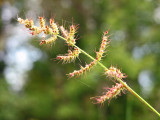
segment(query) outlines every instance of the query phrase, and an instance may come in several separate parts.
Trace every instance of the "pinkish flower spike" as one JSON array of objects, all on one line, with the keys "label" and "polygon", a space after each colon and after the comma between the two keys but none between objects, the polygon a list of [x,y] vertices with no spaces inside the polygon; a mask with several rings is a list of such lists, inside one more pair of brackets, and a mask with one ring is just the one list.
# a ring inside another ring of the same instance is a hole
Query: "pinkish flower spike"
[{"label": "pinkish flower spike", "polygon": [[102,96],[94,97],[89,98],[97,102],[94,103],[96,104],[100,104],[98,103],[102,104],[106,101],[109,100],[109,103],[112,98],[116,98],[117,96],[121,94],[121,91],[122,93],[125,89],[124,85],[120,83],[118,84],[117,82],[115,86],[112,86],[112,88],[108,88],[107,92],[103,95]]},{"label": "pinkish flower spike", "polygon": [[56,56],[58,57],[55,59],[59,60],[63,60],[63,63],[67,63],[74,62],[76,58],[78,58],[80,53],[82,52],[77,48],[73,48],[75,49],[73,51],[69,50],[68,49],[68,53],[64,56],[65,55],[61,56],[63,55]]},{"label": "pinkish flower spike", "polygon": [[53,30],[53,34],[56,35],[60,34],[59,33],[58,26],[54,21],[54,19],[50,19],[50,24]]},{"label": "pinkish flower spike", "polygon": [[91,71],[90,70],[97,62],[97,60],[92,61],[89,65],[88,63],[85,67],[82,67],[82,65],[80,70],[77,70],[71,73],[67,74],[69,78],[70,77],[74,77],[74,76],[78,77],[83,74],[87,72],[87,71]]},{"label": "pinkish flower spike", "polygon": [[122,72],[118,69],[112,66],[110,68],[105,70],[105,75],[106,73],[107,77],[118,79],[116,78],[122,79],[127,77],[124,73],[120,73]]},{"label": "pinkish flower spike", "polygon": [[96,58],[99,62],[103,56],[103,55],[105,52],[105,50],[108,46],[110,42],[108,39],[109,38],[109,34],[107,37],[106,34],[108,34],[108,31],[106,31],[103,36],[101,45],[98,52],[96,52]]},{"label": "pinkish flower spike", "polygon": [[46,40],[41,40],[40,45],[47,44],[53,44],[57,38],[57,36],[52,36],[54,37],[51,37]]},{"label": "pinkish flower spike", "polygon": [[75,40],[76,40],[75,37],[75,33],[77,32],[78,26],[79,25],[71,25],[70,28],[69,34],[67,30],[64,30],[66,29],[62,26],[60,26],[61,31],[66,40],[66,43],[70,46],[76,45],[74,44],[76,43]]}]

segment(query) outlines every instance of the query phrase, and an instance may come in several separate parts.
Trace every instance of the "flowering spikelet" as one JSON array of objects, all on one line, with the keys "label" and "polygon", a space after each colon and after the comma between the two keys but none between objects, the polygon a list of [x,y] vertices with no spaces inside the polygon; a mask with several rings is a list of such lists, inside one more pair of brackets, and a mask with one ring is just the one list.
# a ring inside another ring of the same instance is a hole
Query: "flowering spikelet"
[{"label": "flowering spikelet", "polygon": [[44,34],[48,35],[49,33],[50,35],[53,34],[53,30],[48,26],[46,25],[44,29],[43,28]]},{"label": "flowering spikelet", "polygon": [[39,17],[39,20],[41,28],[45,28],[45,19],[43,17]]},{"label": "flowering spikelet", "polygon": [[77,48],[73,48],[75,49],[73,51],[69,50],[68,49],[68,54],[67,54],[64,56],[57,56],[57,58],[55,59],[62,60],[63,60],[63,63],[67,63],[74,62],[77,57],[79,56],[80,52],[81,51]]},{"label": "flowering spikelet", "polygon": [[65,39],[67,39],[68,35],[68,31],[62,26],[60,26],[61,31]]},{"label": "flowering spikelet", "polygon": [[45,44],[53,44],[57,38],[57,36],[52,36],[54,37],[51,37],[46,40],[41,40],[40,45]]},{"label": "flowering spikelet", "polygon": [[25,20],[21,18],[18,18],[17,21],[21,24],[25,24]]},{"label": "flowering spikelet", "polygon": [[32,35],[36,35],[42,32],[44,30],[42,28],[34,26],[33,20],[29,19],[31,20],[26,19],[26,20],[19,18],[16,20],[19,21],[20,24],[25,24],[25,27],[28,28],[29,28],[29,30],[33,31],[31,33]]},{"label": "flowering spikelet", "polygon": [[34,26],[31,30],[32,32],[31,33],[32,35],[36,35],[42,32],[44,30],[39,27]]},{"label": "flowering spikelet", "polygon": [[121,72],[120,70],[112,66],[110,68],[105,70],[105,75],[106,73],[107,77],[118,79],[116,78],[122,79],[128,77],[122,73]]},{"label": "flowering spikelet", "polygon": [[88,63],[85,67],[82,67],[82,65],[80,70],[75,70],[74,72],[67,74],[69,76],[67,77],[71,77],[70,78],[75,76],[78,77],[84,73],[87,73],[85,72],[90,71],[91,68],[96,64],[97,60],[92,61],[89,65]]},{"label": "flowering spikelet", "polygon": [[104,88],[108,91],[104,94],[105,95],[94,97],[89,98],[92,99],[96,101],[95,104],[99,104],[99,103],[103,104],[106,100],[110,100],[109,101],[113,98],[116,98],[118,96],[116,95],[121,95],[121,90],[124,94],[125,86],[123,84],[119,83],[119,85],[117,82],[115,86],[112,86],[112,88]]},{"label": "flowering spikelet", "polygon": [[70,26],[70,30],[67,40],[68,42],[73,44],[77,43],[75,41],[75,39],[76,41],[75,36],[76,31],[77,33],[78,25],[72,25]]},{"label": "flowering spikelet", "polygon": [[70,27],[70,31],[68,34],[68,31],[62,26],[60,26],[61,31],[66,40],[66,41],[69,46],[73,46],[76,42],[75,43],[75,39],[76,41],[75,36],[76,31],[77,33],[78,25],[71,25]]},{"label": "flowering spikelet", "polygon": [[78,25],[72,25],[71,24],[70,29],[69,37],[74,37],[74,36],[77,31],[78,27]]},{"label": "flowering spikelet", "polygon": [[96,58],[99,62],[103,56],[103,54],[105,51],[105,49],[109,46],[107,45],[111,42],[107,39],[109,38],[109,34],[107,37],[108,31],[106,31],[103,36],[101,45],[99,51],[100,52],[96,52]]},{"label": "flowering spikelet", "polygon": [[25,27],[30,29],[30,30],[34,27],[33,20],[29,19],[31,20],[26,19],[26,20],[19,18],[16,20],[21,24],[25,24]]},{"label": "flowering spikelet", "polygon": [[55,35],[58,35],[59,33],[58,27],[56,23],[55,24],[54,19],[50,19],[50,24],[53,30],[53,34]]},{"label": "flowering spikelet", "polygon": [[33,20],[30,19],[29,21],[27,18],[26,22],[25,27],[30,29],[31,31],[34,27],[34,25]]}]

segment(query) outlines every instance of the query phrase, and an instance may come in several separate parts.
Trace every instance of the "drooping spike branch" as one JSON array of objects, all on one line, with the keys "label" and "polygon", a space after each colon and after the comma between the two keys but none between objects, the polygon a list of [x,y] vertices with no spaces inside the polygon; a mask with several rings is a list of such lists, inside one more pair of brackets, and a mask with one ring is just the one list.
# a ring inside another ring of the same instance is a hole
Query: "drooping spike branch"
[{"label": "drooping spike branch", "polygon": [[54,35],[54,36],[49,38],[46,40],[41,40],[40,45],[47,44],[51,44],[52,46],[53,42],[54,44],[57,38],[58,37]]},{"label": "drooping spike branch", "polygon": [[122,80],[122,79],[127,77],[124,73],[120,73],[122,72],[118,69],[112,66],[110,68],[105,70],[105,75],[107,75],[107,77],[114,78],[116,80],[118,78]]},{"label": "drooping spike branch", "polygon": [[82,65],[80,70],[75,70],[74,72],[67,74],[69,78],[77,76],[75,77],[78,77],[83,74],[87,72],[88,71],[90,71],[92,67],[96,64],[97,60],[95,60],[93,61],[89,64],[88,64],[84,67],[82,67]]},{"label": "drooping spike branch", "polygon": [[105,49],[109,46],[110,42],[111,41],[107,39],[111,36],[106,34],[108,34],[108,31],[106,31],[103,36],[101,45],[98,52],[96,52],[96,58],[99,62],[103,56],[104,52],[105,54]]},{"label": "drooping spike branch", "polygon": [[31,32],[32,35],[36,35],[42,32],[44,30],[40,27],[34,26],[33,20],[29,19],[31,20],[26,19],[26,20],[19,18],[18,19],[19,23],[24,24],[25,24],[25,27],[29,29],[29,30],[33,32]]},{"label": "drooping spike branch", "polygon": [[44,17],[39,17],[39,20],[41,28],[45,28],[45,21]]},{"label": "drooping spike branch", "polygon": [[67,39],[68,35],[68,31],[62,26],[60,26],[61,31],[63,36],[64,36],[65,39]]},{"label": "drooping spike branch", "polygon": [[60,34],[59,33],[59,30],[57,25],[54,20],[55,19],[50,19],[50,24],[53,30],[53,34],[56,35]]},{"label": "drooping spike branch", "polygon": [[62,63],[67,63],[74,62],[77,57],[78,57],[81,52],[78,48],[74,48],[74,50],[73,51],[69,50],[68,49],[68,53],[64,56],[60,56],[62,55],[57,56],[56,60],[57,58],[57,60],[61,60],[64,62]]},{"label": "drooping spike branch", "polygon": [[78,25],[71,25],[70,27],[70,31],[68,34],[68,31],[62,26],[60,26],[61,31],[66,40],[66,43],[70,46],[72,46],[76,44],[75,39],[76,41],[75,37],[76,31],[77,33]]},{"label": "drooping spike branch", "polygon": [[44,29],[43,28],[44,34],[49,35],[53,34],[53,29],[46,25]]},{"label": "drooping spike branch", "polygon": [[102,104],[106,101],[109,100],[109,103],[111,99],[114,98],[116,98],[119,94],[120,96],[122,91],[124,94],[124,90],[126,90],[125,86],[124,85],[120,83],[116,83],[116,85],[114,86],[111,87],[113,88],[104,88],[108,91],[104,94],[105,95],[94,97],[89,98],[95,101],[94,104],[100,104],[98,103]]},{"label": "drooping spike branch", "polygon": [[69,43],[75,44],[76,42],[75,43],[76,38],[75,40],[75,34],[77,33],[78,25],[71,25],[70,27],[70,31],[67,39]]}]

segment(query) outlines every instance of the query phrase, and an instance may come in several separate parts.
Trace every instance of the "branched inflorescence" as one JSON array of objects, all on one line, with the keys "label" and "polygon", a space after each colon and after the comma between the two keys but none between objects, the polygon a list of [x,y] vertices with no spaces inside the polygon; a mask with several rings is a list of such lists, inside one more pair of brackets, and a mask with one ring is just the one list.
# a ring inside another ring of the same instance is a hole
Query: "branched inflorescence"
[{"label": "branched inflorescence", "polygon": [[129,91],[134,95],[143,103],[146,105],[153,111],[158,115],[160,116],[160,113],[157,111],[140,96],[125,83],[124,80],[127,76],[123,73],[116,67],[111,66],[109,69],[106,67],[100,62],[103,56],[105,55],[103,55],[106,51],[106,49],[109,45],[110,41],[109,39],[110,35],[108,35],[108,31],[104,32],[104,35],[103,35],[101,44],[98,52],[96,52],[96,59],[95,59],[87,53],[74,44],[76,44],[76,40],[75,35],[79,26],[77,25],[72,24],[69,28],[69,30],[65,29],[65,27],[63,25],[59,26],[55,21],[54,19],[50,19],[49,24],[50,25],[46,25],[46,20],[43,18],[45,17],[39,17],[40,27],[38,27],[34,25],[34,21],[31,19],[26,19],[18,18],[17,20],[20,24],[24,24],[26,28],[27,28],[32,32],[29,32],[33,35],[36,35],[42,33],[46,36],[49,36],[48,39],[43,38],[40,42],[40,45],[45,45],[45,44],[53,46],[51,45],[56,41],[58,37],[64,40],[69,47],[70,48],[66,54],[57,56],[56,60],[62,61],[62,63],[66,63],[75,62],[76,58],[78,58],[80,53],[82,53],[84,54],[93,60],[93,61],[86,65],[85,66],[85,67],[80,66],[80,70],[75,70],[71,73],[67,74],[69,78],[74,77],[78,77],[89,71],[97,64],[104,68],[105,73],[106,77],[113,79],[111,78],[113,78],[116,83],[116,85],[106,89],[107,90],[106,93],[101,96],[93,97],[90,98],[96,102],[93,103],[98,104],[104,104],[104,102],[108,100],[110,103],[110,99],[115,98],[122,93],[124,93],[124,90],[128,90]]},{"label": "branched inflorescence", "polygon": [[[62,63],[69,63],[73,62],[78,58],[80,53],[84,53],[85,52],[75,45],[76,44],[76,40],[75,35],[79,26],[78,25],[74,25],[72,24],[69,28],[69,30],[65,29],[65,28],[63,25],[59,26],[55,21],[54,19],[50,19],[49,24],[50,25],[46,25],[46,19],[45,21],[44,17],[39,17],[40,27],[35,26],[33,20],[31,19],[27,19],[25,20],[20,18],[16,19],[18,20],[20,24],[24,24],[26,28],[28,28],[31,32],[32,35],[36,35],[41,33],[51,36],[47,39],[44,39],[40,41],[40,45],[48,44],[51,45],[56,41],[58,37],[64,39],[67,44],[71,49],[70,49],[67,51],[69,52],[64,55],[59,55],[55,58],[58,60],[62,61]],[[103,55],[106,51],[106,49],[109,45],[110,44],[110,40],[109,39],[110,35],[108,35],[108,31],[106,31],[103,36],[102,39],[102,41],[98,52],[96,52],[96,59],[92,59],[94,60],[88,64],[85,65],[85,67],[82,66],[81,65],[79,70],[75,70],[71,73],[67,74],[69,78],[74,77],[79,77],[79,76],[84,74],[88,71],[89,71],[98,63],[99,63],[104,55]],[[108,88],[107,91],[104,95],[96,97],[94,97],[90,98],[96,100],[95,104],[96,103],[104,103],[104,101],[109,100],[116,97],[116,96],[120,95],[121,91],[123,92],[125,90],[125,86],[124,85],[120,83],[116,83],[116,85],[111,88]],[[121,71],[116,68],[112,66],[108,69],[109,68],[105,68],[105,75],[110,78],[113,78],[119,82],[119,79],[122,80],[127,76],[120,72]],[[61,35],[60,33],[59,31],[61,31]]]},{"label": "branched inflorescence", "polygon": [[78,76],[82,75],[88,71],[92,70],[90,69],[94,67],[92,66],[95,66],[97,62],[99,62],[103,56],[103,55],[105,52],[105,50],[108,46],[110,42],[108,39],[109,38],[109,34],[107,37],[108,31],[106,31],[103,36],[101,45],[99,51],[100,52],[96,52],[96,59],[89,64],[85,65],[85,67],[81,66],[81,69],[80,70],[76,70],[73,72],[68,74],[69,77],[74,77],[74,76],[78,77]]}]

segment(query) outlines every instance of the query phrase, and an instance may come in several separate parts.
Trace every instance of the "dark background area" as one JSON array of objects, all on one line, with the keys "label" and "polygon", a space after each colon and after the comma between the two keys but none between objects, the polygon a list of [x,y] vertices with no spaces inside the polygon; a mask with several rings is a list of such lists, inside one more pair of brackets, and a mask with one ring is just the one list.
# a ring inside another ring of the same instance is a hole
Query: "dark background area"
[{"label": "dark background area", "polygon": [[95,50],[98,51],[101,41],[103,33],[104,32],[109,29],[109,33],[111,36],[111,44],[108,49],[107,56],[103,59],[102,63],[108,67],[112,65],[116,66],[128,75],[126,82],[139,94],[153,106],[156,110],[160,111],[160,37],[160,0],[132,0],[128,1],[122,0],[39,0],[0,0],[0,53],[0,120],[142,120],[153,120],[158,119],[158,116],[150,110],[134,96],[131,93],[127,92],[110,101],[110,104],[106,101],[104,105],[98,105],[92,104],[90,97],[102,95],[104,87],[110,87],[115,84],[105,76],[102,68],[98,65],[81,77],[69,79],[65,75],[79,69],[79,65],[84,65],[92,61],[84,55],[81,54],[75,63],[63,64],[53,60],[57,55],[66,53],[68,48],[65,44],[63,40],[59,39],[52,47],[46,46],[39,46],[39,43],[43,35],[33,36],[30,34],[29,30],[25,29],[24,25],[21,25],[16,21],[17,17],[25,18],[30,18],[34,20],[35,24],[39,25],[38,20],[38,16],[44,16],[48,20],[55,17],[56,22],[60,25],[65,24],[66,28],[73,23],[79,25],[77,36],[77,45],[90,54],[95,57]]}]

